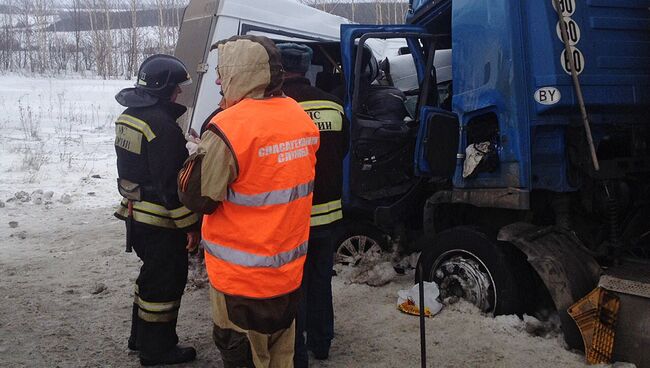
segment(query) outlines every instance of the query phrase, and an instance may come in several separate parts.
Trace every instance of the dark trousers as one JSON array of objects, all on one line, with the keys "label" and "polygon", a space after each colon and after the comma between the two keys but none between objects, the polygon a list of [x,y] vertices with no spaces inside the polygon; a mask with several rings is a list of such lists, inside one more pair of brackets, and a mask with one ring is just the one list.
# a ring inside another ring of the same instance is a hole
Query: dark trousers
[{"label": "dark trousers", "polygon": [[177,316],[181,298],[187,281],[188,267],[188,255],[185,248],[186,242],[186,234],[182,231],[174,229],[157,228],[145,225],[134,223],[131,236],[133,248],[143,264],[136,282],[136,291],[133,307],[131,333],[129,340],[130,345],[135,345],[142,354],[149,356],[162,353],[174,347],[178,342],[176,331]]},{"label": "dark trousers", "polygon": [[213,323],[213,339],[221,354],[224,368],[250,368],[254,367],[279,368],[293,367],[295,336],[295,315],[300,296],[299,290],[273,298],[265,299],[254,299],[238,296],[226,295],[211,286],[210,291],[210,298]]},{"label": "dark trousers", "polygon": [[[308,252],[304,268],[304,274],[301,288],[302,296],[296,320],[296,336],[294,362],[296,368],[308,367],[308,357],[307,350],[311,350],[317,355],[327,355],[333,338],[334,325],[331,281],[332,277],[333,257],[335,242],[338,237],[338,224],[333,224],[311,228],[309,240]],[[306,331],[306,344],[304,336]]]}]

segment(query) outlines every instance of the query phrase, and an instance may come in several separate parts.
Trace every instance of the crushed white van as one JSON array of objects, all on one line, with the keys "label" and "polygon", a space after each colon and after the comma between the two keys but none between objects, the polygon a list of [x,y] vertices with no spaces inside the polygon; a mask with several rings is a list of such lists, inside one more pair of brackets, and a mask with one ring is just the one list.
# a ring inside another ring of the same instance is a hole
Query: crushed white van
[{"label": "crushed white van", "polygon": [[339,49],[340,25],[350,23],[347,19],[329,14],[291,0],[192,0],[185,10],[175,53],[188,67],[194,83],[183,89],[183,93],[179,96],[178,102],[188,107],[183,124],[187,129],[192,128],[198,132],[202,124],[217,108],[221,98],[219,87],[215,85],[218,51],[209,52],[211,45],[218,41],[236,35],[262,35],[279,42],[290,41],[312,44],[314,51],[314,59],[311,73],[307,75],[315,82],[317,72],[322,84],[333,78],[334,74],[341,75],[335,60],[340,60]]}]

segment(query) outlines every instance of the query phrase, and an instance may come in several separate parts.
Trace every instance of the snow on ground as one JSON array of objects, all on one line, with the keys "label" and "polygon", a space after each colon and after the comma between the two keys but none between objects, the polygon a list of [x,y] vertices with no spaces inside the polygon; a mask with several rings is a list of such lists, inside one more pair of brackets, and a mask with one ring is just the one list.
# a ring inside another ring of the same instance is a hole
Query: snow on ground
[{"label": "snow on ground", "polygon": [[[0,289],[0,367],[138,367],[137,356],[127,351],[126,340],[129,332],[133,282],[137,276],[139,262],[134,254],[124,254],[124,225],[111,215],[119,199],[115,187],[116,172],[113,145],[113,120],[122,109],[112,97],[121,88],[132,84],[126,81],[35,79],[0,75]],[[397,276],[381,263],[375,268],[362,272],[340,269],[333,282],[335,311],[335,335],[329,361],[312,361],[314,367],[418,367],[420,363],[418,318],[401,313],[396,309],[397,291],[412,286],[413,275]],[[583,356],[566,350],[559,334],[539,328],[539,321],[529,318],[524,322],[513,316],[485,317],[472,306],[462,302],[445,308],[439,315],[427,320],[427,353],[430,367],[584,367]],[[181,308],[178,330],[182,342],[198,347],[198,360],[184,367],[222,367],[220,357],[212,343],[207,288],[199,261],[195,259]],[[352,281],[383,285],[374,287]]]},{"label": "snow on ground", "polygon": [[[16,192],[25,191],[31,198],[34,191],[52,192],[52,198],[41,203],[61,201],[88,208],[115,202],[119,197],[114,189],[116,173],[113,141],[114,128],[113,121],[123,108],[112,98],[120,89],[132,85],[131,81],[114,81],[71,79],[36,79],[14,76],[1,76],[0,81],[0,162],[0,201],[11,202]],[[19,200],[28,201],[24,194]]]}]

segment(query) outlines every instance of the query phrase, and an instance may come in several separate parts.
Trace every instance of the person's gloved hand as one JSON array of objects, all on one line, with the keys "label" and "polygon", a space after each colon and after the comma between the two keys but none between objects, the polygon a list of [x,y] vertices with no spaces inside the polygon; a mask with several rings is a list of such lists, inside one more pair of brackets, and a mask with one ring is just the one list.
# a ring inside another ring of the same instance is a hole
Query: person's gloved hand
[{"label": "person's gloved hand", "polygon": [[188,151],[189,155],[191,155],[195,153],[201,140],[197,133],[192,129],[191,128],[189,132],[185,134],[185,138],[187,142],[186,144],[186,148]]},{"label": "person's gloved hand", "polygon": [[186,149],[188,150],[189,155],[195,154],[198,148],[198,143],[200,142],[187,141],[186,145]]}]

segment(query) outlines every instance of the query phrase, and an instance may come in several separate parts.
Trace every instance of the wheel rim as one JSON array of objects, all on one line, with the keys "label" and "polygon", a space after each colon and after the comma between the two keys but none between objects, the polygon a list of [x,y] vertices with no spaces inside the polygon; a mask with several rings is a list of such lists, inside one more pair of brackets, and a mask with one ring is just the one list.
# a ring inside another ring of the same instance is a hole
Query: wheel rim
[{"label": "wheel rim", "polygon": [[359,264],[364,260],[379,258],[382,252],[381,246],[379,244],[375,239],[364,235],[355,235],[344,240],[337,249],[335,257],[335,262],[355,266]]},{"label": "wheel rim", "polygon": [[437,283],[440,289],[441,298],[456,297],[464,299],[472,303],[484,312],[490,313],[494,311],[497,301],[496,286],[489,270],[481,260],[474,254],[465,250],[456,249],[444,253],[437,258],[431,270],[429,279]]}]

